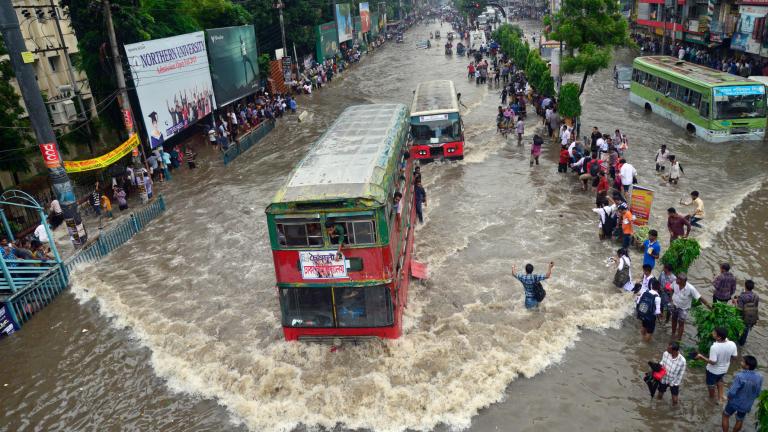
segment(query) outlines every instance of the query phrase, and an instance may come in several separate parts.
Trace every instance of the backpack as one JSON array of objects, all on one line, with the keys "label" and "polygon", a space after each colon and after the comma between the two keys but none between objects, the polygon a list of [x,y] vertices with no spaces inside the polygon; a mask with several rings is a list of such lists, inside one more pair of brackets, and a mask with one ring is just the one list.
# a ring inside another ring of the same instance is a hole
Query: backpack
[{"label": "backpack", "polygon": [[[621,288],[630,280],[629,271],[630,264],[628,263],[628,259],[624,266],[621,270],[617,270],[614,276],[613,284],[617,287]],[[623,257],[619,259],[624,259]]]},{"label": "backpack", "polygon": [[541,283],[542,282],[535,282],[533,286],[533,294],[536,301],[539,302],[543,301],[546,295],[546,292]]},{"label": "backpack", "polygon": [[650,291],[646,291],[641,297],[636,307],[638,318],[648,320],[652,319],[655,315],[655,299],[656,295],[652,294]]},{"label": "backpack", "polygon": [[599,161],[594,160],[596,161],[592,161],[592,163],[589,167],[589,174],[594,177],[597,177],[600,169]]},{"label": "backpack", "polygon": [[745,302],[743,306],[742,313],[744,323],[748,326],[753,325],[758,321],[758,302],[754,300],[749,302]]}]

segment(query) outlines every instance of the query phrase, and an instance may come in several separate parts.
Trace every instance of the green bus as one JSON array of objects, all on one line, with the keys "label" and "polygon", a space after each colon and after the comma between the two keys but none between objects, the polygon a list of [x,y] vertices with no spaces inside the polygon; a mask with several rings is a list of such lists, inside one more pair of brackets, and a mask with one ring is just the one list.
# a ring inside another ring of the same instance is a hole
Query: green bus
[{"label": "green bus", "polygon": [[632,81],[630,89],[630,101],[666,118],[707,141],[712,142],[723,142],[741,140],[762,140],[765,134],[766,122],[765,84],[667,56],[647,56],[636,58],[633,64]]}]

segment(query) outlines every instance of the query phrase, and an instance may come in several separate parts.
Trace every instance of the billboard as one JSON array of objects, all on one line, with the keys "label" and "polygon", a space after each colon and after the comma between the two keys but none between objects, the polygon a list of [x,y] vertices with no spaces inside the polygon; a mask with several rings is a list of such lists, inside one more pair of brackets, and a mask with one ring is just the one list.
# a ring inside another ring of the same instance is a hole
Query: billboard
[{"label": "billboard", "polygon": [[384,12],[379,15],[379,29],[383,31],[386,27],[387,17],[386,12]]},{"label": "billboard", "polygon": [[768,8],[755,6],[739,5],[739,20],[736,27],[736,31],[733,33],[731,41],[731,49],[755,54],[759,54],[761,49],[761,42],[753,38],[753,34],[755,30],[768,11]]},{"label": "billboard", "polygon": [[322,63],[325,59],[333,58],[339,51],[338,35],[335,21],[331,21],[320,25],[316,27],[316,56],[318,63]]},{"label": "billboard", "polygon": [[654,192],[652,189],[641,187],[635,184],[632,189],[630,201],[631,203],[630,210],[635,219],[633,224],[639,226],[644,226],[648,224],[650,217],[651,210],[654,197]]},{"label": "billboard", "polygon": [[125,45],[125,49],[135,85],[151,147],[156,148],[165,141],[212,112],[215,107],[215,102],[209,69],[204,32],[201,31],[177,36]]},{"label": "billboard", "polygon": [[218,106],[223,106],[252,93],[259,89],[256,39],[254,25],[240,26],[210,29],[206,30],[206,37],[208,53],[211,69],[211,76],[215,98]]},{"label": "billboard", "polygon": [[365,2],[359,4],[359,8],[361,23],[361,32],[366,33],[370,31],[371,27],[371,16],[369,8],[369,3]]},{"label": "billboard", "polygon": [[362,41],[363,39],[363,35],[361,32],[361,21],[360,17],[354,17],[353,20],[353,28],[354,30],[353,35],[353,39],[356,41]]},{"label": "billboard", "polygon": [[371,14],[371,28],[370,26],[371,31],[371,35],[375,37],[379,34],[379,15],[377,14]]},{"label": "billboard", "polygon": [[335,15],[338,32],[338,42],[341,43],[352,39],[353,35],[353,24],[350,9],[350,4],[344,3],[346,4],[335,4]]}]

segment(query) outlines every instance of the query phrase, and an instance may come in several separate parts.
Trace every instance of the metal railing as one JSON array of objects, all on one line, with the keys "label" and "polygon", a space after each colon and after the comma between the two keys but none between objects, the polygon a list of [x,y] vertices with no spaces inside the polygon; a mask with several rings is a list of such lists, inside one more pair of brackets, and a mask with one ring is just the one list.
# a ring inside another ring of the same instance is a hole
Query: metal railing
[{"label": "metal railing", "polygon": [[153,219],[159,216],[166,208],[163,196],[159,195],[157,199],[145,207],[133,213],[116,225],[100,233],[95,240],[58,265],[54,263],[44,266],[47,262],[26,260],[25,263],[34,263],[41,267],[12,267],[9,271],[16,272],[27,277],[18,279],[14,276],[14,281],[19,280],[27,282],[23,288],[19,287],[14,293],[2,300],[16,327],[18,329],[36,313],[48,304],[69,285],[69,279],[72,272],[78,264],[98,261],[105,256],[129,240],[139,232]]},{"label": "metal railing", "polygon": [[234,143],[225,151],[222,154],[223,161],[225,166],[240,155],[244,153],[257,143],[275,127],[275,120],[265,120],[253,129],[241,137],[239,141]]}]

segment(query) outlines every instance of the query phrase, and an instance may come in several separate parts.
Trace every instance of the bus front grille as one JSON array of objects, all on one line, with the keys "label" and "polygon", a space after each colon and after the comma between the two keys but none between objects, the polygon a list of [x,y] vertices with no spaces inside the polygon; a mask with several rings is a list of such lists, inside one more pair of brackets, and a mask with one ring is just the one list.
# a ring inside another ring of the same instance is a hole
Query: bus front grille
[{"label": "bus front grille", "polygon": [[299,336],[299,341],[301,342],[316,343],[328,345],[332,345],[351,344],[356,345],[374,341],[378,339],[376,336]]},{"label": "bus front grille", "polygon": [[731,128],[731,134],[745,134],[749,133],[750,129],[747,127],[733,127],[735,128]]}]

